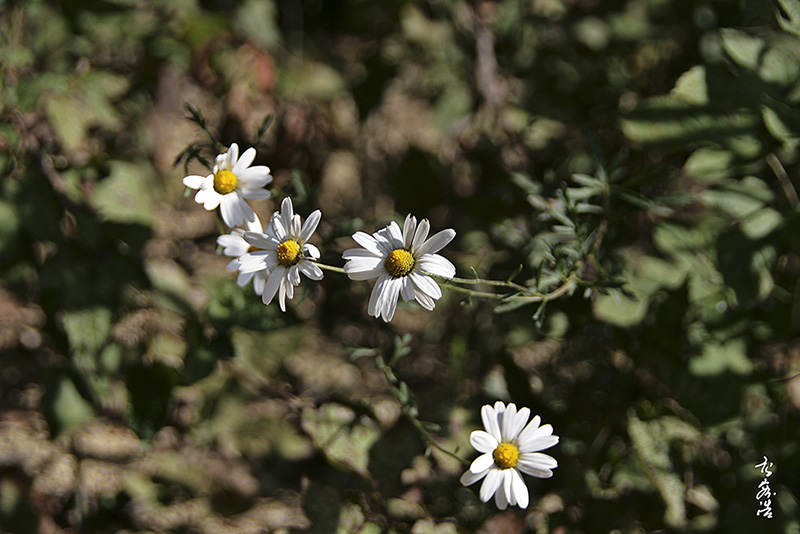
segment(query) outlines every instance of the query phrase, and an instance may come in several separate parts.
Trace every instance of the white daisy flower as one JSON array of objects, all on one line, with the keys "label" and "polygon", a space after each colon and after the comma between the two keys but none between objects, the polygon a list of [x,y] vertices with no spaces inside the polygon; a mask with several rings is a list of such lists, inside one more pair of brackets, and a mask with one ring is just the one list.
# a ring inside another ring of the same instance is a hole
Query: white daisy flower
[{"label": "white daisy flower", "polygon": [[281,310],[286,311],[285,300],[293,298],[295,286],[299,285],[301,273],[313,280],[320,280],[323,276],[322,270],[311,260],[318,259],[320,255],[319,250],[313,245],[307,242],[315,231],[321,218],[321,212],[315,209],[303,224],[299,215],[294,214],[291,199],[287,197],[282,202],[280,211],[273,214],[269,227],[266,232],[258,232],[248,231],[244,233],[244,240],[256,249],[241,257],[239,269],[242,273],[258,272],[266,270],[269,274],[262,295],[263,304],[270,304],[277,292]]},{"label": "white daisy flower", "polygon": [[448,260],[436,253],[449,243],[457,233],[452,229],[446,229],[427,239],[430,227],[428,220],[424,218],[418,226],[415,216],[408,215],[405,220],[403,230],[393,221],[383,229],[371,235],[358,231],[352,237],[362,248],[347,249],[342,256],[348,262],[343,267],[351,280],[378,279],[372,291],[368,307],[369,316],[382,317],[387,323],[393,318],[399,295],[407,302],[415,298],[426,310],[434,310],[436,300],[442,297],[441,288],[428,273],[451,279],[455,274],[455,266]]},{"label": "white daisy flower", "polygon": [[239,158],[238,145],[234,142],[225,154],[218,155],[213,169],[213,173],[207,176],[190,175],[183,178],[183,184],[190,188],[198,190],[194,201],[203,205],[206,210],[211,211],[219,206],[223,220],[228,227],[240,226],[247,221],[253,222],[255,214],[244,199],[256,200],[270,198],[270,193],[263,187],[272,181],[269,168],[265,166],[250,166],[257,154],[254,148],[248,148]]},{"label": "white daisy flower", "polygon": [[468,486],[484,478],[480,491],[480,499],[486,503],[494,494],[496,506],[503,511],[509,505],[518,505],[522,508],[527,508],[529,501],[529,494],[521,473],[541,478],[550,478],[553,474],[552,470],[558,466],[557,461],[551,456],[538,452],[553,446],[559,441],[559,437],[552,435],[553,429],[550,424],[540,426],[541,418],[537,415],[526,425],[531,412],[526,406],[517,411],[515,404],[511,403],[507,407],[499,400],[494,406],[484,405],[480,411],[485,431],[477,430],[471,433],[470,442],[482,455],[475,459],[460,480],[463,485]]},{"label": "white daisy flower", "polygon": [[[223,248],[223,254],[233,258],[225,268],[230,271],[238,271],[244,256],[248,253],[259,250],[245,241],[244,236],[245,231],[249,231],[263,233],[262,224],[256,215],[254,221],[246,221],[246,229],[237,228],[233,229],[231,233],[219,236],[216,243]],[[241,287],[245,286],[252,278],[255,294],[262,295],[269,272],[265,268],[261,270],[253,272],[239,272],[237,279],[237,284]]]}]

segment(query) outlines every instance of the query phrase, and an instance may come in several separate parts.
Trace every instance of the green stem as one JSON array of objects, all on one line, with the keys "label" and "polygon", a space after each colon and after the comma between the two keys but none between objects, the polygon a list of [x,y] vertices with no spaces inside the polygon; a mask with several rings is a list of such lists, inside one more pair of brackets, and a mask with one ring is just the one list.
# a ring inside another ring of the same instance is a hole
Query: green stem
[{"label": "green stem", "polygon": [[[549,293],[537,293],[529,288],[514,283],[480,279],[446,278],[430,273],[423,273],[431,276],[444,286],[451,290],[473,296],[487,298],[491,298],[510,301],[520,301],[537,302],[554,300],[566,294],[577,284],[578,280],[577,276],[573,272],[564,282],[564,283]],[[489,285],[514,289],[525,294],[517,295],[504,295],[492,293],[476,291],[453,285],[453,282],[476,284],[483,283]]]},{"label": "green stem", "polygon": [[316,260],[310,260],[312,261],[319,267],[322,269],[342,274],[346,274],[346,271],[341,267],[333,266],[325,264],[322,263]]},{"label": "green stem", "polygon": [[[529,293],[531,292],[530,288],[508,281],[501,281],[477,278],[472,279],[456,277],[448,279],[443,279],[457,283],[475,285],[487,285],[501,287],[506,287],[514,289],[518,291]],[[436,276],[429,273],[425,273],[432,276]]]},{"label": "green stem", "polygon": [[[453,291],[469,295],[474,297],[501,300],[537,302],[557,299],[569,292],[578,282],[577,276],[573,273],[565,280],[563,284],[551,292],[543,294],[516,283],[485,279],[470,279],[457,277],[447,278],[424,271],[419,271],[423,274],[430,276],[447,288]],[[457,283],[475,285],[484,285],[507,288],[520,293],[515,295],[492,293],[465,288],[455,285]],[[344,268],[325,264],[315,260],[311,260],[322,269],[346,275]]]},{"label": "green stem", "polygon": [[390,389],[399,402],[403,413],[412,424],[423,439],[431,446],[443,453],[457,460],[463,464],[469,464],[466,460],[462,458],[455,453],[442,447],[436,440],[434,436],[426,429],[424,425],[412,412],[409,408],[408,402],[404,397],[398,386],[401,382],[394,373],[390,366],[379,359],[378,367],[381,369],[390,385]]},{"label": "green stem", "polygon": [[457,460],[463,464],[468,464],[469,462],[459,456],[455,453],[441,446],[420,421],[413,416],[403,407],[403,411],[406,416],[411,422],[423,438],[433,447],[445,454]]}]

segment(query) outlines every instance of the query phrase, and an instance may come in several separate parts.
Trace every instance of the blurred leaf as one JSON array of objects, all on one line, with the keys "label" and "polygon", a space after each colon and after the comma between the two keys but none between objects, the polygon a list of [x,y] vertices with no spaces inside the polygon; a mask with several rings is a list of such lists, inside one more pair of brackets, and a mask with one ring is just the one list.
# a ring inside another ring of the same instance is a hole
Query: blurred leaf
[{"label": "blurred leaf", "polygon": [[71,350],[81,353],[95,354],[103,347],[111,330],[112,314],[108,309],[99,307],[72,311],[63,311],[59,316],[59,321],[67,336]]},{"label": "blurred leaf", "polygon": [[692,105],[703,106],[709,103],[708,90],[706,79],[706,70],[704,66],[697,65],[693,67],[681,75],[676,82],[674,87],[670,93],[670,95]]},{"label": "blurred leaf", "polygon": [[789,18],[785,18],[781,13],[776,13],[776,17],[780,25],[783,29],[796,37],[800,38],[800,3],[796,0],[778,0],[778,2],[783,11]]},{"label": "blurred leaf", "polygon": [[55,379],[51,389],[46,390],[46,397],[43,402],[52,414],[54,431],[59,432],[66,432],[73,428],[93,419],[96,415],[92,405],[79,391],[74,382],[69,376],[62,374]]},{"label": "blurred leaf", "polygon": [[127,78],[106,71],[94,70],[85,75],[78,75],[62,79],[58,85],[53,84],[50,94],[46,99],[47,114],[59,139],[67,150],[72,151],[79,149],[86,139],[89,129],[95,127],[100,127],[116,132],[123,124],[112,102],[121,96],[128,88]]},{"label": "blurred leaf", "polygon": [[724,28],[720,30],[720,36],[723,48],[735,63],[750,70],[755,70],[758,65],[760,57],[765,45],[761,39],[732,28]]},{"label": "blurred leaf", "polygon": [[728,371],[742,375],[746,375],[752,372],[753,366],[747,355],[745,342],[741,337],[724,343],[717,343],[713,341],[708,341],[703,345],[701,354],[692,358],[689,363],[689,368],[694,376],[714,376]]},{"label": "blurred leaf", "polygon": [[368,476],[369,450],[381,434],[376,422],[365,416],[359,416],[345,406],[330,402],[316,409],[304,408],[301,418],[301,425],[304,431],[308,433],[316,447],[320,449],[331,462],[346,467],[364,476]]},{"label": "blurred leaf", "polygon": [[650,299],[660,288],[675,289],[685,280],[687,271],[677,266],[673,263],[656,257],[644,255],[635,249],[628,249],[620,252],[624,255],[626,265],[625,284],[626,295],[618,291],[613,291],[605,295],[596,295],[593,304],[593,312],[595,317],[607,323],[625,327],[632,326],[642,321],[648,309]]},{"label": "blurred leaf", "polygon": [[136,164],[122,161],[115,161],[110,164],[111,168],[110,175],[99,183],[91,200],[94,207],[106,220],[127,223],[141,223],[149,226],[154,221],[157,202],[156,194],[155,171],[146,163],[140,163]]},{"label": "blurred leaf", "polygon": [[16,255],[15,251],[18,241],[18,232],[20,223],[15,210],[12,204],[0,200],[0,265],[5,265],[11,262]]},{"label": "blurred leaf", "polygon": [[345,83],[340,74],[333,68],[322,63],[306,60],[287,71],[281,79],[279,86],[281,93],[296,99],[328,100],[334,97],[345,89]]},{"label": "blurred leaf", "polygon": [[303,341],[308,335],[308,330],[302,326],[297,326],[272,330],[267,332],[258,332],[236,327],[230,332],[234,355],[238,365],[250,375],[264,381],[275,379],[283,361],[297,351]]},{"label": "blurred leaf", "polygon": [[714,148],[701,148],[694,151],[685,162],[683,169],[685,173],[703,183],[713,184],[718,183],[727,178],[731,175],[735,160],[734,156],[730,151]]},{"label": "blurred leaf", "polygon": [[254,42],[267,49],[272,49],[280,44],[281,38],[280,30],[278,25],[279,11],[275,3],[258,0],[246,0],[238,6],[234,20],[236,25]]},{"label": "blurred leaf", "polygon": [[766,204],[772,201],[773,193],[763,180],[753,177],[747,177],[738,182],[729,182],[725,186],[704,191],[701,197],[705,205],[717,208],[735,219],[743,219],[752,215]]},{"label": "blurred leaf", "polygon": [[674,466],[670,456],[670,445],[674,440],[690,445],[702,438],[697,429],[674,417],[666,416],[653,421],[643,421],[634,416],[628,416],[628,433],[634,448],[645,472],[653,485],[658,491],[666,506],[664,517],[665,523],[673,528],[680,528],[687,525],[687,513],[685,499],[686,489],[681,477],[676,473],[681,466]]},{"label": "blurred leaf", "polygon": [[743,233],[753,240],[757,240],[766,237],[776,229],[783,221],[783,217],[777,210],[770,208],[764,208],[757,211],[745,219],[742,224],[742,229]]}]

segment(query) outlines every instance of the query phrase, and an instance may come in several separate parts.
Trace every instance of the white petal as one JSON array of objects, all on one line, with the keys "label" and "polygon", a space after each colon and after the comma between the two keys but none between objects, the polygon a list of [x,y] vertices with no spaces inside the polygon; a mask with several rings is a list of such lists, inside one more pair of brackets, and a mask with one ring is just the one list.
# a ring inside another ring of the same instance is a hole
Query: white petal
[{"label": "white petal", "polygon": [[262,226],[259,219],[256,215],[252,221],[247,221],[246,226],[246,230],[254,232],[263,232]]},{"label": "white petal", "polygon": [[202,193],[204,196],[202,201],[204,207],[207,211],[211,211],[215,209],[219,206],[221,201],[223,197],[214,190],[212,189],[198,191],[198,192],[194,199],[199,202],[198,198]]},{"label": "white petal", "polygon": [[231,170],[238,177],[241,172],[248,168],[255,158],[256,154],[256,150],[251,147],[246,150],[236,162]]},{"label": "white petal", "polygon": [[420,270],[432,274],[446,278],[452,278],[455,276],[456,270],[453,264],[448,260],[442,256],[437,254],[426,254],[418,259],[417,264]]},{"label": "white petal", "polygon": [[460,478],[461,485],[467,486],[471,485],[486,476],[489,471],[489,468],[483,471],[478,473],[474,473],[469,469],[464,472]]},{"label": "white petal", "polygon": [[264,189],[243,189],[239,191],[241,197],[250,200],[262,200],[270,198],[271,194],[268,190]]},{"label": "white petal", "polygon": [[361,258],[348,260],[344,267],[345,272],[351,280],[366,280],[380,276],[382,274],[387,274],[380,261],[375,262]]},{"label": "white petal", "polygon": [[[541,420],[537,415],[532,420],[519,435],[518,440],[521,452],[532,452],[553,446],[558,442],[558,436],[552,436],[553,428],[551,424],[546,424],[539,427],[537,426]],[[538,423],[535,425],[532,423]]]},{"label": "white petal", "polygon": [[230,227],[237,226],[244,222],[240,215],[235,208],[238,197],[234,192],[221,196],[220,209],[222,218],[226,225]]},{"label": "white petal", "polygon": [[183,184],[188,187],[192,189],[200,189],[206,177],[195,175],[191,175],[183,178]]},{"label": "white petal", "polygon": [[285,268],[281,266],[273,271],[269,276],[262,295],[262,302],[266,305],[270,304],[279,288],[285,275]]},{"label": "white petal", "polygon": [[403,246],[404,248],[409,249],[413,241],[416,230],[417,224],[416,218],[410,214],[406,218],[404,223],[402,236]]},{"label": "white petal", "polygon": [[237,201],[237,205],[238,209],[241,214],[243,223],[246,224],[255,220],[256,216],[252,209],[250,207],[244,200],[242,197],[237,194],[238,198]]},{"label": "white petal", "polygon": [[305,256],[310,258],[319,259],[320,255],[320,252],[318,248],[311,244],[307,243],[303,245],[303,252]]},{"label": "white petal", "polygon": [[343,259],[347,260],[357,258],[369,258],[373,259],[378,262],[382,262],[386,259],[380,252],[376,252],[368,250],[361,248],[352,248],[344,251],[342,255]]},{"label": "white petal", "polygon": [[243,238],[241,233],[234,233],[230,234],[224,234],[217,237],[217,244],[225,249],[224,252],[227,256],[239,256],[245,253],[249,247],[249,245]]},{"label": "white petal", "polygon": [[244,233],[243,238],[247,243],[257,248],[266,250],[267,249],[275,250],[279,243],[273,238],[261,232],[248,231]]},{"label": "white petal", "polygon": [[321,280],[323,277],[323,271],[315,264],[309,261],[303,261],[298,264],[299,269],[307,278],[314,280]]},{"label": "white petal", "polygon": [[317,227],[320,221],[321,217],[321,210],[316,210],[310,214],[303,225],[300,234],[300,240],[303,242],[308,241],[313,234]]},{"label": "white petal", "polygon": [[393,249],[404,248],[403,236],[401,231],[399,227],[396,222],[392,221],[384,230],[385,230],[384,236],[387,237],[390,242]]},{"label": "white petal", "polygon": [[236,175],[239,181],[242,182],[243,187],[252,188],[260,188],[273,180],[268,166],[253,166],[236,173]]},{"label": "white petal", "polygon": [[529,441],[531,437],[533,437],[539,427],[541,420],[540,415],[535,415],[518,436],[518,443],[523,444]]},{"label": "white petal", "polygon": [[[381,267],[370,270],[347,271],[348,277],[352,280],[356,281],[367,280],[380,277],[381,275],[386,274],[385,270]],[[347,268],[347,263],[344,267]]]},{"label": "white petal", "polygon": [[480,490],[480,497],[483,502],[487,502],[494,494],[498,490],[503,478],[500,469],[490,469],[485,478]]},{"label": "white petal", "polygon": [[234,258],[226,264],[226,270],[231,271],[238,271],[241,264],[239,258]]},{"label": "white petal", "polygon": [[511,474],[511,487],[512,493],[517,504],[523,509],[527,508],[529,501],[529,495],[527,487],[520,473],[515,469],[507,469]]},{"label": "white petal", "polygon": [[296,214],[292,218],[291,224],[291,228],[290,232],[293,237],[297,238],[301,235],[302,226],[300,216]]},{"label": "white petal", "polygon": [[[382,253],[378,246],[374,237],[364,232],[358,231],[352,235],[353,240],[365,249],[377,255],[382,255]],[[348,249],[351,250],[358,250],[356,249]]]},{"label": "white petal", "polygon": [[390,225],[372,235],[381,254],[385,257],[398,247],[396,239],[392,237],[392,233],[390,231]]},{"label": "white petal", "polygon": [[492,454],[487,452],[479,456],[472,462],[470,466],[470,470],[474,473],[478,473],[484,471],[488,469],[494,465],[494,460]]},{"label": "white petal", "polygon": [[237,143],[232,143],[230,147],[225,156],[226,168],[229,170],[231,170],[238,160],[239,149]]},{"label": "white petal", "polygon": [[428,219],[423,219],[419,224],[414,235],[413,240],[410,245],[410,249],[415,252],[425,241],[427,237],[429,232],[430,226]]},{"label": "white petal", "polygon": [[553,472],[550,469],[542,468],[539,466],[534,466],[526,464],[518,463],[515,467],[527,475],[533,476],[539,478],[550,478],[553,476]]},{"label": "white petal", "polygon": [[502,486],[497,493],[503,492],[509,504],[513,506],[517,504],[517,500],[512,488],[513,478],[512,472],[517,472],[513,469],[505,469],[502,471],[503,479]]},{"label": "white petal", "polygon": [[424,294],[420,292],[416,292],[415,297],[418,303],[426,310],[431,311],[435,308],[435,301],[431,298]]},{"label": "white petal", "polygon": [[251,280],[254,275],[254,273],[240,273],[237,277],[237,284],[240,288],[244,286]]},{"label": "white petal", "polygon": [[502,438],[500,432],[497,415],[494,408],[490,405],[487,404],[482,407],[481,414],[483,425],[487,432],[499,442]]},{"label": "white petal", "polygon": [[441,289],[435,281],[429,276],[416,272],[412,271],[409,276],[415,287],[420,291],[436,301],[442,297],[442,293]]},{"label": "white petal", "polygon": [[286,312],[286,301],[287,289],[292,287],[290,283],[286,279],[282,279],[279,287],[278,296],[279,304],[281,311]]},{"label": "white petal", "polygon": [[555,445],[560,441],[558,436],[547,435],[545,436],[539,436],[520,444],[519,448],[520,452],[537,452],[551,447]]},{"label": "white petal", "polygon": [[287,234],[291,231],[292,220],[294,216],[293,205],[290,197],[285,197],[282,202],[280,209],[280,216],[282,225],[284,229]]},{"label": "white petal", "polygon": [[386,283],[390,278],[388,274],[384,272],[378,279],[371,293],[368,305],[368,314],[373,317],[379,317],[379,309],[378,305],[383,299],[383,292],[385,291]]},{"label": "white petal", "polygon": [[292,266],[287,268],[287,279],[291,285],[297,286],[301,282],[299,269],[297,265]]},{"label": "white petal", "polygon": [[382,307],[381,316],[385,322],[390,322],[392,319],[395,313],[401,287],[402,281],[398,279],[389,279],[387,283],[387,288],[384,293],[384,299]]},{"label": "white petal", "polygon": [[502,441],[506,442],[510,442],[518,436],[511,434],[516,417],[516,407],[514,403],[510,403],[507,407],[502,419],[501,430]]},{"label": "white petal", "polygon": [[420,246],[415,252],[419,255],[432,253],[436,253],[449,243],[455,237],[456,233],[453,229],[446,229],[437,233]]},{"label": "white petal", "polygon": [[538,452],[533,452],[531,453],[520,453],[519,460],[524,462],[529,465],[537,465],[543,468],[552,469],[558,467],[558,461],[550,455]]},{"label": "white petal", "polygon": [[517,413],[514,421],[512,425],[511,434],[514,437],[511,439],[517,438],[527,422],[530,415],[530,408],[524,407],[519,409]]},{"label": "white petal", "polygon": [[266,271],[255,272],[253,283],[254,290],[257,295],[262,295],[265,288],[267,277],[266,279],[267,274]]},{"label": "white petal", "polygon": [[244,273],[261,271],[267,269],[268,265],[266,255],[262,251],[257,251],[240,258],[239,270]]},{"label": "white petal", "polygon": [[476,450],[482,453],[489,453],[494,451],[498,446],[500,442],[487,432],[479,430],[471,432],[470,438],[470,442]]},{"label": "white petal", "polygon": [[414,285],[409,277],[405,277],[402,279],[401,290],[401,295],[406,302],[413,300],[418,294],[415,290]]},{"label": "white petal", "polygon": [[508,507],[509,501],[505,489],[502,484],[501,484],[495,493],[495,504],[499,510],[504,510]]}]

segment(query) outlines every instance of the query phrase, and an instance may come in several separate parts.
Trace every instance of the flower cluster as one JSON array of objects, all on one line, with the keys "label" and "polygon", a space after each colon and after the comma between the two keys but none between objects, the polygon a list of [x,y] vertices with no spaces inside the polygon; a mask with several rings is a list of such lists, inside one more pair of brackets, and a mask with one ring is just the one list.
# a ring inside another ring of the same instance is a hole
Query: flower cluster
[{"label": "flower cluster", "polygon": [[[237,145],[233,143],[226,153],[218,155],[211,176],[186,176],[182,181],[187,187],[198,190],[194,199],[210,211],[219,207],[223,221],[232,231],[218,237],[217,242],[225,255],[232,258],[226,269],[238,272],[237,283],[242,287],[252,280],[255,293],[260,295],[264,304],[270,304],[277,294],[280,308],[285,312],[287,299],[291,300],[302,275],[312,280],[322,280],[324,268],[345,273],[352,280],[377,279],[369,299],[368,314],[388,322],[392,320],[400,297],[407,302],[414,300],[427,310],[433,310],[443,292],[434,277],[452,281],[456,272],[454,264],[437,253],[454,239],[456,232],[452,229],[445,229],[429,237],[430,223],[408,214],[401,228],[395,221],[373,234],[357,231],[351,236],[358,246],[343,252],[344,268],[336,268],[319,263],[320,251],[310,241],[321,220],[321,210],[314,210],[304,221],[294,210],[291,198],[284,198],[265,228],[245,200],[266,199],[271,195],[264,187],[273,180],[268,167],[251,165],[256,155],[255,149],[249,148],[239,158]],[[472,431],[470,442],[480,454],[461,477],[461,484],[468,486],[483,479],[479,494],[482,501],[486,502],[493,497],[498,508],[505,509],[510,505],[528,508],[529,494],[521,473],[541,478],[551,477],[558,464],[551,456],[538,452],[559,443],[550,424],[542,425],[538,415],[529,420],[531,410],[498,401],[494,406],[486,405],[480,410],[485,430]]]},{"label": "flower cluster", "polygon": [[[237,282],[241,287],[253,280],[254,289],[265,304],[270,304],[277,294],[281,311],[286,311],[286,300],[294,297],[294,289],[300,284],[302,274],[313,280],[321,280],[323,276],[319,250],[309,242],[321,219],[321,212],[315,209],[304,222],[294,211],[291,198],[283,199],[279,212],[275,212],[265,229],[245,200],[266,199],[271,195],[264,187],[273,180],[267,166],[250,166],[256,155],[255,148],[249,148],[239,157],[237,144],[232,144],[227,152],[217,156],[211,174],[205,177],[193,175],[183,178],[184,186],[198,190],[194,199],[209,211],[219,208],[224,223],[232,229],[230,234],[220,236],[217,241],[226,256],[233,258],[226,269],[238,272]],[[406,303],[415,299],[425,310],[433,310],[436,302],[442,297],[442,290],[432,276],[448,279],[455,277],[455,268],[451,262],[437,253],[455,237],[455,231],[449,228],[429,237],[430,225],[426,219],[418,223],[414,216],[408,214],[402,228],[394,222],[371,235],[358,231],[352,237],[360,247],[344,251],[344,271],[351,280],[377,279],[369,300],[368,313],[387,322],[392,321],[400,295]]]}]

